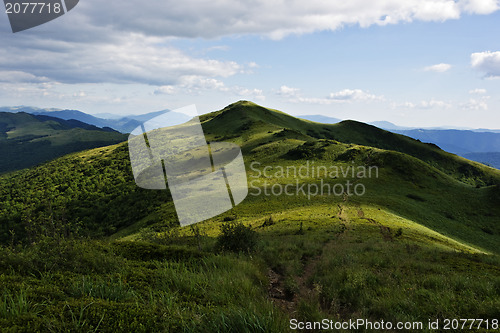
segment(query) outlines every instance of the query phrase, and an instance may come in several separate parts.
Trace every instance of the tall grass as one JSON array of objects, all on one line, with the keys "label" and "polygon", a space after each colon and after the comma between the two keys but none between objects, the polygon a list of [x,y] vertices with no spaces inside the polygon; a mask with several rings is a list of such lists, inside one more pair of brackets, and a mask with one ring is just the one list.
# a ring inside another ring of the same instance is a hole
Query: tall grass
[{"label": "tall grass", "polygon": [[74,282],[69,291],[72,296],[77,297],[81,297],[85,296],[107,300],[116,301],[124,301],[134,299],[136,295],[132,288],[126,285],[122,278],[118,277],[119,278],[105,279],[99,277],[95,278],[87,276],[83,276],[78,281]]},{"label": "tall grass", "polygon": [[36,315],[41,312],[41,304],[37,304],[32,301],[28,298],[24,289],[22,289],[14,293],[7,290],[3,291],[0,301],[0,318],[8,319],[20,316],[26,314],[31,314]]}]

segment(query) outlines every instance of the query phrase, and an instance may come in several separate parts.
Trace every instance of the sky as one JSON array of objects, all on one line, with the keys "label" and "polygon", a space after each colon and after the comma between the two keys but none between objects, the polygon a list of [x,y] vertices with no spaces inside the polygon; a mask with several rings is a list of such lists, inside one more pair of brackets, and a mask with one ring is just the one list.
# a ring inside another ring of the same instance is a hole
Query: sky
[{"label": "sky", "polygon": [[77,7],[54,21],[22,32],[12,33],[6,13],[0,14],[0,106],[24,105],[45,108],[75,109],[92,114],[109,113],[125,115],[145,113],[195,104],[201,114],[218,110],[238,100],[247,100],[294,115],[319,115],[370,122],[384,120],[403,126],[428,127],[438,126],[500,129],[500,1],[496,0],[328,0],[253,0],[238,1],[224,0],[146,1],[127,0],[115,1],[81,0]]}]

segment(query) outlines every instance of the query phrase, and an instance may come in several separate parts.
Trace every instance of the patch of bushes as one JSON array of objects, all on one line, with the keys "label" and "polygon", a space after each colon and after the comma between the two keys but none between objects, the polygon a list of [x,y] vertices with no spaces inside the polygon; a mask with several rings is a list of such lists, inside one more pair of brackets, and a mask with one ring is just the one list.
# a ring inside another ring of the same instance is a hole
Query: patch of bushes
[{"label": "patch of bushes", "polygon": [[309,159],[318,158],[318,159],[322,158],[326,150],[325,148],[321,147],[315,147],[315,142],[307,142],[295,148],[288,151],[285,155],[286,158],[294,160],[301,159]]},{"label": "patch of bushes", "polygon": [[423,202],[427,201],[426,200],[420,196],[413,194],[408,194],[405,196],[416,201]]},{"label": "patch of bushes", "polygon": [[204,255],[194,249],[178,246],[169,246],[144,242],[135,241],[133,242],[122,242],[113,243],[113,248],[118,254],[127,259],[143,261],[158,260],[178,260],[202,257]]},{"label": "patch of bushes", "polygon": [[261,227],[265,227],[270,226],[274,224],[274,220],[273,220],[272,216],[269,216],[269,217],[265,219],[263,225],[262,223]]},{"label": "patch of bushes", "polygon": [[257,233],[249,227],[246,226],[241,223],[224,223],[221,227],[221,234],[217,237],[217,241],[215,247],[216,251],[229,251],[238,253],[239,252],[250,252],[254,250],[257,243]]}]

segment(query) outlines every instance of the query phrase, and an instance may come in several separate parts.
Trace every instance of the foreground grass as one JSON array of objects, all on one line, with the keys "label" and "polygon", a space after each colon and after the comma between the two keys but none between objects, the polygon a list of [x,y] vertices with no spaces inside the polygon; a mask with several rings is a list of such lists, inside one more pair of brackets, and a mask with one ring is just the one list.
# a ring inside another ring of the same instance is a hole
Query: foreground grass
[{"label": "foreground grass", "polygon": [[[136,241],[45,240],[26,248],[4,247],[0,249],[0,326],[2,332],[26,331],[129,332],[287,332],[290,318],[309,321],[327,318],[336,321],[363,318],[374,320],[409,321],[450,318],[467,318],[498,319],[500,315],[500,259],[495,255],[489,255],[392,214],[367,206],[345,203],[333,210],[329,207],[309,208],[253,219],[247,217],[245,223],[258,232],[259,238],[254,252],[236,254],[215,252],[216,222],[201,224],[199,230],[187,228],[160,232],[146,231],[136,235]],[[283,293],[280,297],[271,295],[269,289],[269,272],[277,274]],[[383,223],[377,224],[369,221],[373,216]]]},{"label": "foreground grass", "polygon": [[149,243],[137,243],[107,244],[95,241],[79,241],[39,244],[23,250],[2,248],[0,263],[3,272],[0,276],[0,327],[2,332],[28,331],[129,332],[175,331],[196,332],[227,330],[246,332],[281,332],[285,326],[284,316],[266,298],[266,278],[258,262],[248,257],[228,254],[217,255],[212,253],[196,252],[188,246],[175,248]]}]

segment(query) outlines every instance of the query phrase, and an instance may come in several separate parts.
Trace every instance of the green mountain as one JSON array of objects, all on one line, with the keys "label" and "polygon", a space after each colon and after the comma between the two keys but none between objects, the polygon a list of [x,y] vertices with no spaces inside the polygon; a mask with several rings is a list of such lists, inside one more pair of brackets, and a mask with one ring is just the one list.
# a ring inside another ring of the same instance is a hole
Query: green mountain
[{"label": "green mountain", "polygon": [[117,143],[126,140],[126,136],[108,128],[100,128],[75,120],[65,120],[41,115],[37,116],[26,113],[14,113],[0,112],[0,153],[2,157],[0,164],[0,173],[26,168],[55,158],[73,152]]},{"label": "green mountain", "polygon": [[[208,141],[230,141],[241,145],[249,181],[249,193],[246,199],[232,210],[191,227],[180,228],[169,192],[139,189],[133,181],[126,142],[67,155],[42,165],[0,177],[0,243],[0,269],[8,273],[0,276],[4,289],[4,306],[0,301],[0,328],[13,329],[30,325],[28,331],[63,330],[215,332],[219,331],[282,332],[290,331],[289,318],[311,321],[329,318],[336,322],[359,318],[390,321],[420,321],[426,324],[429,319],[466,318],[497,319],[500,313],[500,171],[445,152],[435,146],[354,121],[328,125],[298,119],[278,111],[241,100],[221,110],[200,117]],[[347,182],[358,189],[358,193],[346,189]],[[320,193],[321,188],[335,191]]]},{"label": "green mountain", "polygon": [[205,125],[209,133],[214,129],[223,128],[217,132],[223,134],[213,137],[220,140],[233,139],[245,148],[261,144],[268,139],[265,132],[268,128],[278,132],[281,128],[281,133],[276,132],[275,135],[305,140],[315,140],[319,139],[334,140],[344,143],[350,143],[404,153],[414,157],[463,182],[473,185],[489,185],[496,184],[497,176],[492,176],[492,169],[470,161],[442,150],[433,144],[423,143],[417,140],[380,129],[376,127],[362,123],[348,120],[335,124],[322,124],[301,120],[281,112],[261,107],[249,102],[237,102],[220,111],[209,114],[206,119],[211,119]]}]

